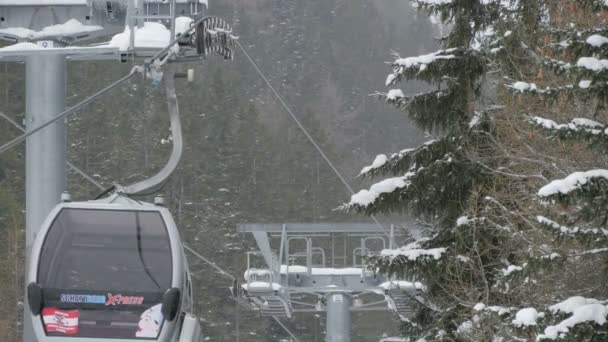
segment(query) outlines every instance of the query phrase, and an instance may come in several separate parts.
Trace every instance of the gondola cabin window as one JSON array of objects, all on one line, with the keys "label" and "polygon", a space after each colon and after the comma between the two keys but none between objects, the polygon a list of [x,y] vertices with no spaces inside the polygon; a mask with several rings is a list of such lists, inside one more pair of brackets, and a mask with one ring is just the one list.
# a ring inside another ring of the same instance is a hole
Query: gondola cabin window
[{"label": "gondola cabin window", "polygon": [[164,221],[160,213],[155,211],[137,211],[64,208],[52,224],[42,247],[37,280],[43,291],[43,307],[41,316],[47,336],[154,339],[158,337],[164,321],[159,307],[163,293],[171,287],[172,273],[172,261],[170,241]]}]

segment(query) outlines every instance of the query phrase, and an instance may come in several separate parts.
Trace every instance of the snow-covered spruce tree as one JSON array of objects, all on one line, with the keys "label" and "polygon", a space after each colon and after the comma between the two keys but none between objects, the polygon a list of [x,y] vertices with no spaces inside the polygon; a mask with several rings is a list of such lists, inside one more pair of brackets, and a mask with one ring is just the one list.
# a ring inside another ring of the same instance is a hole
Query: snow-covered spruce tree
[{"label": "snow-covered spruce tree", "polygon": [[[538,213],[534,219],[540,228],[552,235],[540,248],[553,252],[547,257],[547,263],[529,262],[522,273],[528,275],[550,273],[549,268],[557,263],[564,273],[555,285],[545,289],[545,301],[518,311],[513,323],[527,331],[528,336],[538,341],[608,341],[607,309],[608,290],[606,273],[608,264],[608,112],[608,28],[606,24],[606,2],[590,1],[563,1],[563,5],[583,19],[576,22],[575,14],[567,21],[550,19],[543,29],[551,39],[544,50],[547,55],[538,57],[543,64],[555,71],[555,75],[538,81],[551,85],[540,85],[527,81],[512,82],[509,86],[515,94],[529,95],[523,99],[531,102],[540,97],[547,105],[538,107],[536,112],[526,113],[530,124],[548,141],[574,151],[579,155],[566,155],[554,162],[555,168],[542,170],[551,181],[537,189]],[[583,274],[575,272],[580,269],[586,270]],[[581,278],[571,279],[573,275]]]},{"label": "snow-covered spruce tree", "polygon": [[[404,150],[391,156],[378,155],[372,164],[361,171],[361,177],[391,176],[356,194],[342,208],[367,214],[387,212],[406,212],[414,215],[429,226],[430,235],[397,250],[385,250],[381,256],[369,258],[370,266],[389,276],[422,281],[426,286],[426,299],[415,316],[404,320],[404,334],[428,340],[473,340],[467,333],[473,307],[480,302],[504,302],[504,295],[495,285],[514,269],[508,268],[511,251],[512,232],[506,223],[494,218],[494,212],[505,207],[487,196],[489,190],[503,185],[496,183],[501,174],[492,167],[495,153],[493,112],[497,106],[486,106],[480,99],[488,83],[486,73],[494,68],[503,39],[510,36],[509,27],[536,12],[539,7],[536,1],[450,0],[419,0],[412,2],[422,11],[439,18],[451,27],[451,32],[440,40],[443,49],[426,55],[404,58],[397,56],[385,83],[389,90],[377,95],[408,114],[413,124],[437,137],[418,147]],[[395,85],[410,80],[425,81],[435,89],[425,93],[407,96]],[[481,341],[491,340],[496,328],[490,327],[489,331],[474,338]]]}]

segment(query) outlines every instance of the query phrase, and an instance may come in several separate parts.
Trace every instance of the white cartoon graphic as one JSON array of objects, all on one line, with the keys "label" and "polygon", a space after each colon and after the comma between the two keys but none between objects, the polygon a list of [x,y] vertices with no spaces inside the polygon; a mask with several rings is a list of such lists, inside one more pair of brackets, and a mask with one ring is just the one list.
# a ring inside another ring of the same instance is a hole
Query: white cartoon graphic
[{"label": "white cartoon graphic", "polygon": [[138,329],[136,333],[136,337],[147,338],[155,338],[158,336],[161,325],[163,320],[163,316],[161,310],[161,304],[156,304],[158,305],[153,306],[142,313],[140,320],[138,324]]}]

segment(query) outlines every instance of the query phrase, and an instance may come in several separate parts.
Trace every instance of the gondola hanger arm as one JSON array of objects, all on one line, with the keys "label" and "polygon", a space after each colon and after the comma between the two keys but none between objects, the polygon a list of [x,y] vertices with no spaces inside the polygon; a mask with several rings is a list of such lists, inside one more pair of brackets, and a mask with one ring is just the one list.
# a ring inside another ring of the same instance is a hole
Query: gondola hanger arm
[{"label": "gondola hanger arm", "polygon": [[146,193],[158,191],[176,169],[183,153],[183,137],[178,103],[175,86],[175,66],[166,66],[164,72],[163,78],[167,100],[173,146],[170,157],[166,165],[157,173],[151,177],[128,186],[117,186],[117,192],[129,195],[140,195]]}]

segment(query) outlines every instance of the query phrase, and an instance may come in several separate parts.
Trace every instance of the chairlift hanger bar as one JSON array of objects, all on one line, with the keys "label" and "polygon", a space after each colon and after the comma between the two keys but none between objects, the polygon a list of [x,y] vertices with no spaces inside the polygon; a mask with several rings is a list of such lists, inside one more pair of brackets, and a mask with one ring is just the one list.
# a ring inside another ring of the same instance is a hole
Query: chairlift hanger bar
[{"label": "chairlift hanger bar", "polygon": [[170,118],[171,135],[173,139],[173,145],[171,154],[169,159],[163,168],[158,173],[151,177],[145,179],[136,183],[122,188],[117,185],[117,191],[128,195],[136,195],[156,190],[166,182],[179,164],[183,150],[183,140],[178,103],[175,86],[175,68],[171,65],[164,75],[165,91],[167,99],[168,110]]}]

